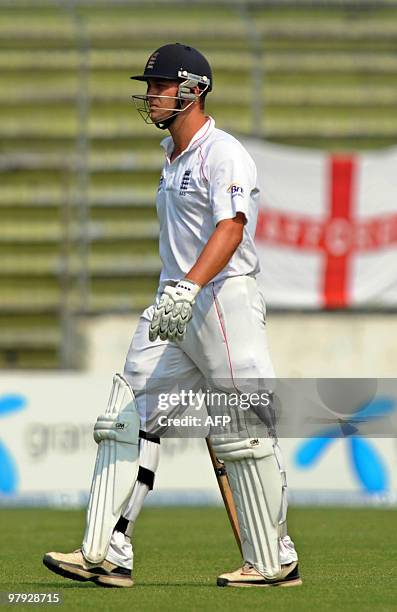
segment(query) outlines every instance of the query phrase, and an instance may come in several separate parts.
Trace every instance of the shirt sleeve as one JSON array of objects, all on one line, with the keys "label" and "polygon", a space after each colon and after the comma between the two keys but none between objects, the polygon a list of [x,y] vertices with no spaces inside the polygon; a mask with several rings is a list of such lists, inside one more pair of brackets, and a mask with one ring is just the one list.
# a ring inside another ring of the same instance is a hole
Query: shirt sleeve
[{"label": "shirt sleeve", "polygon": [[248,153],[239,142],[222,141],[213,145],[209,154],[207,169],[209,181],[209,196],[215,224],[225,219],[234,218],[239,211],[244,214],[247,222],[251,210],[250,203],[252,196],[258,192],[256,185],[256,167]]}]

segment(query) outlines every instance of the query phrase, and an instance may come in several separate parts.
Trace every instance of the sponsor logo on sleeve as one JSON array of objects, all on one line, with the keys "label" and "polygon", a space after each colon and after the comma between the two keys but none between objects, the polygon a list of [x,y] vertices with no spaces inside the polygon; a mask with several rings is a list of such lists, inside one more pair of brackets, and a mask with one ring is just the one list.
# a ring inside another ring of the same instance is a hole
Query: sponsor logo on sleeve
[{"label": "sponsor logo on sleeve", "polygon": [[242,186],[237,183],[233,183],[228,187],[227,192],[231,194],[231,197],[239,196],[240,197],[244,197],[244,191]]}]

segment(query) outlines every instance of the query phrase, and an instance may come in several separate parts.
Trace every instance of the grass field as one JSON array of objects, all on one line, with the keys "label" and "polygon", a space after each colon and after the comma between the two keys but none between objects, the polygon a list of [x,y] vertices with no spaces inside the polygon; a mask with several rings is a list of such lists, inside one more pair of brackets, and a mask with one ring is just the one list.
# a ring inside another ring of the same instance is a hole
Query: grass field
[{"label": "grass field", "polygon": [[217,574],[238,567],[240,560],[223,508],[149,508],[144,511],[137,524],[135,542],[135,585],[132,590],[102,589],[92,584],[69,581],[49,572],[41,563],[42,553],[52,550],[70,551],[79,545],[84,523],[84,512],[33,509],[0,510],[0,591],[34,592],[53,591],[62,593],[64,610],[107,610],[167,611],[216,610],[235,611],[264,609],[268,611],[295,610],[391,611],[397,609],[397,546],[396,515],[393,510],[347,509],[290,509],[289,530],[299,550],[303,586],[289,589],[247,589],[217,588],[215,584]]}]

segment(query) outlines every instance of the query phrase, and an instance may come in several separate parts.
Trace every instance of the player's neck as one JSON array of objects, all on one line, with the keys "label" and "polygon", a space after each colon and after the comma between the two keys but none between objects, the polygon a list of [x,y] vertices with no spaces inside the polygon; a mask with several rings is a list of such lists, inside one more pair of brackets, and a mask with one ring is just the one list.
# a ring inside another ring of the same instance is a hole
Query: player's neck
[{"label": "player's neck", "polygon": [[201,112],[184,115],[183,113],[173,122],[169,128],[170,133],[174,143],[174,149],[170,159],[172,161],[186,149],[194,136],[203,126],[209,118]]}]

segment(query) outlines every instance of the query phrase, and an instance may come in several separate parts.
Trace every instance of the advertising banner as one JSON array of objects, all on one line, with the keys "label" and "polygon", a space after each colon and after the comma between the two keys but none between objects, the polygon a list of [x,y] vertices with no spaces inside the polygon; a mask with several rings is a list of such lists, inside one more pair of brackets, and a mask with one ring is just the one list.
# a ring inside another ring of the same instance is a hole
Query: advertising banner
[{"label": "advertising banner", "polygon": [[[104,411],[112,381],[98,375],[57,374],[7,374],[0,377],[0,505],[41,505],[80,506],[86,504],[97,447],[92,436],[93,426],[98,415]],[[368,406],[361,403],[357,410],[341,415],[331,406],[318,412],[312,400],[308,401],[308,410],[301,410],[302,399],[307,398],[307,385],[302,393],[293,389],[294,394],[301,393],[301,399],[294,402],[295,412],[299,409],[304,423],[310,424],[303,437],[294,437],[294,433],[303,430],[285,426],[285,411],[280,422],[282,437],[280,441],[285,460],[291,501],[295,503],[394,504],[397,498],[396,441],[394,433],[397,402],[396,382],[388,380]],[[203,438],[194,434],[162,439],[160,467],[157,475],[155,488],[148,501],[155,504],[197,504],[220,503],[220,496]],[[279,398],[289,398],[285,385],[281,385]],[[381,418],[388,418],[389,429],[379,425]],[[200,436],[206,433],[206,426],[200,428]]]}]

